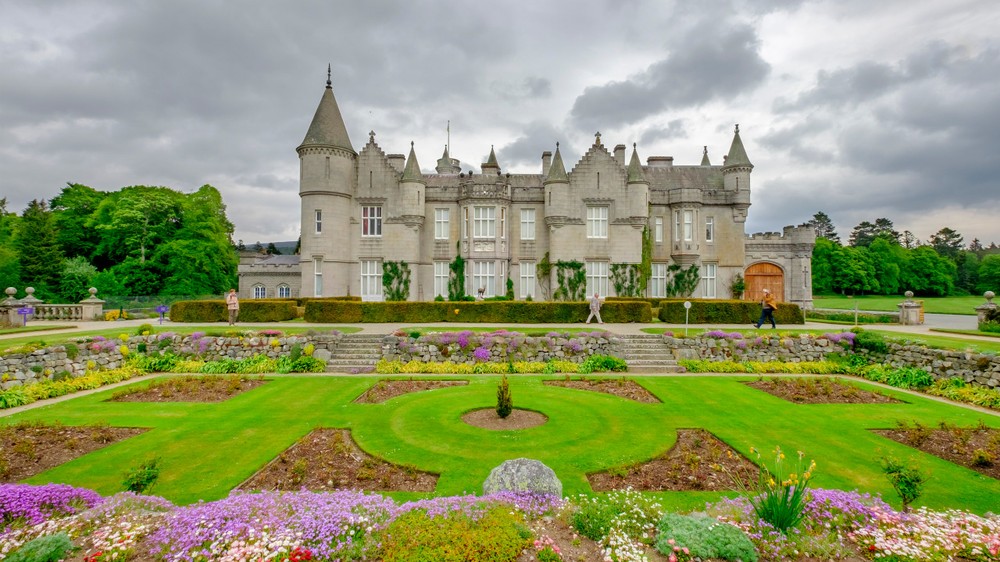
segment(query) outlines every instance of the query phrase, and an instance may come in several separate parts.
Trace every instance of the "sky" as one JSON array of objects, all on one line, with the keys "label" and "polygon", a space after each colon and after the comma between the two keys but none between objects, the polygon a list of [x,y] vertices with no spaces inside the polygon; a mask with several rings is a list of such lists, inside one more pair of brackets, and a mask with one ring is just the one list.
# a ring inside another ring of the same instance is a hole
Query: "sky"
[{"label": "sky", "polygon": [[592,144],[599,130],[605,147],[636,144],[640,157],[673,156],[675,165],[698,165],[705,145],[713,164],[721,164],[737,125],[754,169],[747,233],[777,231],[826,212],[845,241],[856,224],[885,217],[923,242],[945,226],[960,232],[965,241],[1000,242],[1000,184],[995,164],[1000,146],[1000,2],[982,0],[741,0],[387,1],[173,0],[169,1],[3,0],[0,4],[0,194],[10,211],[21,213],[31,199],[52,199],[70,182],[112,192],[131,185],[158,185],[189,193],[208,183],[220,189],[237,239],[246,243],[295,240],[299,233],[298,158],[296,154],[324,90],[330,64],[334,91],[355,149],[360,151],[372,130],[385,153],[407,153],[412,141],[423,171],[431,173],[447,142],[464,169],[478,169],[493,146],[503,171],[540,174],[542,153],[559,143],[568,170]]}]

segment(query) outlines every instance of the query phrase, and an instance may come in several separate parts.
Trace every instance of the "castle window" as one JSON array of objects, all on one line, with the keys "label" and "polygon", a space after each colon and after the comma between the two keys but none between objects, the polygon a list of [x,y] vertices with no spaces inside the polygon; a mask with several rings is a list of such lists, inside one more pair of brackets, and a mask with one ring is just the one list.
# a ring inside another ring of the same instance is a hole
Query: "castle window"
[{"label": "castle window", "polygon": [[592,206],[587,208],[587,238],[608,238],[608,206]]},{"label": "castle window", "polygon": [[291,292],[290,287],[286,284],[279,284],[277,288],[277,294],[278,298],[291,298]]},{"label": "castle window", "polygon": [[464,214],[463,226],[462,237],[466,239],[469,237],[469,211],[468,207],[463,208]]},{"label": "castle window", "polygon": [[496,207],[475,206],[474,209],[474,229],[473,234],[474,238],[496,238]]},{"label": "castle window", "polygon": [[448,298],[449,294],[448,290],[449,270],[449,262],[445,261],[436,261],[434,264],[434,295]]},{"label": "castle window", "polygon": [[525,298],[530,297],[535,298],[534,289],[536,282],[536,264],[533,262],[522,262],[520,264],[520,298]]},{"label": "castle window", "polygon": [[702,269],[702,285],[704,298],[717,298],[717,264],[713,263],[704,263]]},{"label": "castle window", "polygon": [[500,237],[505,239],[506,225],[506,207],[500,207]]},{"label": "castle window", "polygon": [[535,209],[531,208],[527,209],[521,209],[520,213],[521,215],[521,233],[520,238],[523,240],[535,240]]},{"label": "castle window", "polygon": [[442,240],[447,240],[449,237],[449,224],[450,212],[448,208],[437,208],[435,211],[435,239]]},{"label": "castle window", "polygon": [[496,266],[495,262],[491,261],[477,261],[472,263],[474,267],[473,276],[473,286],[476,291],[484,288],[483,296],[488,298],[496,295],[495,290]]},{"label": "castle window", "polygon": [[685,241],[693,241],[694,223],[694,210],[685,210],[683,213],[683,233]]},{"label": "castle window", "polygon": [[363,260],[360,262],[361,268],[361,296],[363,301],[382,301],[382,274],[380,261],[376,260]]},{"label": "castle window", "polygon": [[322,258],[314,258],[314,296],[319,297],[323,296],[323,283],[322,262]]},{"label": "castle window", "polygon": [[650,295],[652,297],[666,297],[667,265],[666,263],[651,263],[651,272]]},{"label": "castle window", "polygon": [[600,261],[589,261],[585,263],[586,269],[586,295],[591,297],[595,292],[603,296],[608,296],[608,262]]},{"label": "castle window", "polygon": [[315,233],[319,235],[322,231],[322,211],[318,209],[315,212]]},{"label": "castle window", "polygon": [[362,208],[362,237],[378,237],[382,236],[382,206],[367,206]]},{"label": "castle window", "polygon": [[258,284],[253,287],[253,299],[262,299],[266,298],[267,294],[266,288],[262,285]]},{"label": "castle window", "polygon": [[678,210],[674,210],[674,234],[673,238],[675,242],[680,241],[681,239],[681,212]]},{"label": "castle window", "polygon": [[714,242],[714,217],[705,217],[705,242]]},{"label": "castle window", "polygon": [[663,217],[654,217],[654,241],[657,243],[663,243]]}]

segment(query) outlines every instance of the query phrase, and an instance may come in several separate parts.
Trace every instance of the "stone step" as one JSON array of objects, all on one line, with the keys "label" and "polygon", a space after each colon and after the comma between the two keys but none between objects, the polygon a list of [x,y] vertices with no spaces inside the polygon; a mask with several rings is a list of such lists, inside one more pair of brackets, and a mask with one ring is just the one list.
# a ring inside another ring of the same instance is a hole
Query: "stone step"
[{"label": "stone step", "polygon": [[634,374],[651,373],[675,373],[684,372],[683,368],[677,365],[629,365],[629,372]]}]

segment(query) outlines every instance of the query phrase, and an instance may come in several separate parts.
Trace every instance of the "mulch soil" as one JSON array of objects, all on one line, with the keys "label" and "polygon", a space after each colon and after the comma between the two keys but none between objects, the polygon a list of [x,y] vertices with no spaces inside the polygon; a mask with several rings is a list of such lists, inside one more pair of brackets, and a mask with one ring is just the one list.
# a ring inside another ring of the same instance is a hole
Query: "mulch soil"
[{"label": "mulch soil", "polygon": [[898,403],[901,401],[879,392],[862,389],[836,378],[818,377],[808,377],[789,378],[773,377],[766,379],[762,379],[746,382],[746,385],[795,403],[812,404],[871,404]]},{"label": "mulch soil", "polygon": [[35,475],[117,442],[145,432],[144,428],[127,428],[104,426],[74,426],[22,424],[7,426],[0,426],[0,483],[12,483]]},{"label": "mulch soil", "polygon": [[365,392],[358,397],[354,402],[359,403],[381,403],[395,397],[410,393],[449,387],[467,385],[469,381],[459,380],[455,381],[441,380],[405,380],[381,379]]},{"label": "mulch soil", "polygon": [[901,424],[898,428],[890,429],[875,429],[871,431],[877,434],[964,467],[989,477],[1000,480],[1000,430],[982,426],[976,427],[965,427],[949,426],[933,428],[916,424],[912,425]]},{"label": "mulch soil", "polygon": [[568,380],[547,380],[542,383],[546,385],[600,392],[643,403],[662,403],[659,399],[638,383],[630,379],[621,378],[617,379],[590,379]]},{"label": "mulch soil", "polygon": [[136,388],[128,387],[113,394],[110,401],[125,402],[190,402],[209,403],[222,402],[242,393],[261,386],[267,382],[261,378],[253,378],[237,375],[228,376],[216,375],[207,376],[180,376],[155,381],[145,388],[140,387]]}]

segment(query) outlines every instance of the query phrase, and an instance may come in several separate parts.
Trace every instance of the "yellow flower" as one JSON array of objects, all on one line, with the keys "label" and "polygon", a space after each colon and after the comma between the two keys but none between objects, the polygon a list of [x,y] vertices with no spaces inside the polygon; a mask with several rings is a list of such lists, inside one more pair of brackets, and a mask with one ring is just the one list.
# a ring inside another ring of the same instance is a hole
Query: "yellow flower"
[{"label": "yellow flower", "polygon": [[455,310],[454,308],[454,314],[457,315],[458,315],[460,311],[457,307]]},{"label": "yellow flower", "polygon": [[119,334],[119,339],[123,342],[127,342],[129,338],[129,336],[130,335],[122,333],[124,334]]}]

